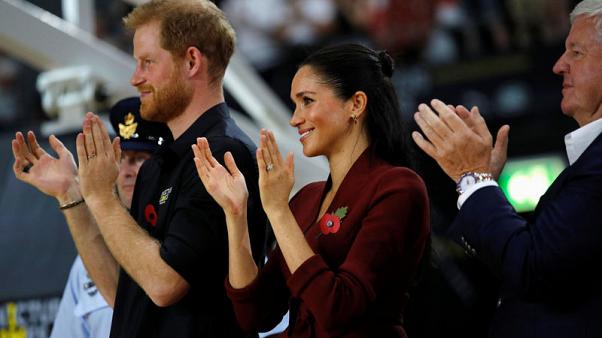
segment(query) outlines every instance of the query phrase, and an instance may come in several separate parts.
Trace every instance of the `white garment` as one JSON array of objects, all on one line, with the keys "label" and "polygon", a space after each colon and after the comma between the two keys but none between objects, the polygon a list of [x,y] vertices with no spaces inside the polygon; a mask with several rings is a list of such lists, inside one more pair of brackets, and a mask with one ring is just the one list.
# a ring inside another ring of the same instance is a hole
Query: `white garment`
[{"label": "white garment", "polygon": [[288,4],[283,0],[227,0],[222,3],[222,8],[236,30],[237,36],[237,47],[244,56],[247,57],[251,64],[261,71],[277,63],[281,56],[282,52],[282,47],[279,42],[275,40],[274,36],[278,27],[285,25],[288,15]]},{"label": "white garment", "polygon": [[110,332],[113,310],[108,305],[89,276],[80,257],[77,256],[72,266],[54,323],[50,338],[108,338]]},{"label": "white garment", "polygon": [[571,165],[576,161],[596,138],[602,131],[602,118],[589,123],[582,127],[566,135],[564,139],[569,163]]},{"label": "white garment", "polygon": [[473,185],[466,189],[463,193],[458,196],[457,205],[458,209],[460,209],[464,202],[476,191],[484,187],[491,186],[498,186],[497,182],[493,180],[490,181],[480,182]]},{"label": "white garment", "polygon": [[337,13],[337,8],[332,0],[227,0],[222,3],[222,8],[237,32],[237,47],[240,51],[250,62],[256,68],[261,71],[269,68],[279,63],[281,58],[285,52],[283,48],[288,45],[310,44],[315,42],[319,34],[314,25],[325,25],[335,20]]}]

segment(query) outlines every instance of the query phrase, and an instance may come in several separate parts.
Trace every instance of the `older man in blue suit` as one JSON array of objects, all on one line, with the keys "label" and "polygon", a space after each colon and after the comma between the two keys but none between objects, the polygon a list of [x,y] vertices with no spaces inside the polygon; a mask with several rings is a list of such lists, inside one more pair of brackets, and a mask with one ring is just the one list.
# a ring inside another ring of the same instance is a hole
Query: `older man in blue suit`
[{"label": "older man in blue suit", "polygon": [[580,128],[565,136],[569,165],[541,198],[531,221],[525,220],[514,211],[495,182],[505,162],[509,127],[504,125],[498,132],[494,147],[492,137],[477,108],[452,107],[433,99],[430,107],[422,103],[414,118],[425,136],[418,132],[412,134],[414,140],[421,149],[436,160],[443,170],[457,183],[459,214],[450,228],[451,235],[471,253],[478,256],[499,275],[501,283],[501,296],[489,337],[546,337],[602,337],[602,275],[599,271],[602,264],[602,85],[602,0],[586,0],[579,3],[571,14],[572,28],[566,40],[566,49],[552,70],[563,78],[561,109],[564,113],[576,120]]}]

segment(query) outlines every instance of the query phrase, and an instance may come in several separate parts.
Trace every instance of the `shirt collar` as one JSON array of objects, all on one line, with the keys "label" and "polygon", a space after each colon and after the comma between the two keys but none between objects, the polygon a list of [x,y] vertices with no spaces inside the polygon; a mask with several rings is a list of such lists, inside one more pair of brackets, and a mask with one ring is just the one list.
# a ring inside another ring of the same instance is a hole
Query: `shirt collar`
[{"label": "shirt collar", "polygon": [[191,150],[191,146],[196,143],[196,138],[205,136],[215,125],[229,116],[227,104],[222,102],[214,106],[201,115],[182,135],[164,148],[174,153],[179,157],[183,157],[187,152]]},{"label": "shirt collar", "polygon": [[565,143],[569,164],[571,165],[578,160],[583,153],[602,131],[602,118],[589,123],[582,127],[566,135],[565,136]]}]

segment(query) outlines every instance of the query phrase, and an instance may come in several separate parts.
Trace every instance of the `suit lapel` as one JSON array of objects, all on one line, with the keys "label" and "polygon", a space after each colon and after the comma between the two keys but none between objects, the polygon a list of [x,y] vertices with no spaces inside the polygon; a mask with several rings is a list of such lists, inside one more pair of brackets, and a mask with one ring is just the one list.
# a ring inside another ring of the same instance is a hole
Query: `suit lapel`
[{"label": "suit lapel", "polygon": [[566,182],[577,173],[582,165],[587,162],[593,160],[589,158],[592,153],[598,153],[596,150],[602,146],[602,133],[596,137],[596,138],[581,155],[578,160],[566,168],[562,172],[553,182],[544,195],[542,195],[533,214],[537,215],[541,209],[549,200],[554,198],[559,193]]},{"label": "suit lapel", "polygon": [[564,169],[558,177],[554,181],[546,191],[540,198],[536,207],[534,211],[534,215],[537,215],[542,207],[551,199],[555,197],[561,189],[566,181],[571,177],[574,172],[574,164]]}]

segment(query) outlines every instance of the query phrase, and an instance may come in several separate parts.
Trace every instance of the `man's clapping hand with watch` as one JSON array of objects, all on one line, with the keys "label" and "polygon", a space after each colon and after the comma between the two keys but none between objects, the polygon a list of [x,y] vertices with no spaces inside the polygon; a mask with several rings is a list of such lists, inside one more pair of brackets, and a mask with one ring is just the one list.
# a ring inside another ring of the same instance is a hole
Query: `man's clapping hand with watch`
[{"label": "man's clapping hand with watch", "polygon": [[436,161],[445,173],[456,182],[457,191],[460,195],[458,206],[474,191],[483,186],[494,185],[505,164],[507,153],[509,126],[505,125],[499,129],[494,146],[492,136],[486,124],[477,107],[473,107],[470,111],[463,106],[455,106],[447,105],[439,100],[433,99],[430,107],[426,104],[420,104],[414,117],[424,136],[418,131],[412,132],[412,138],[421,149]]}]

